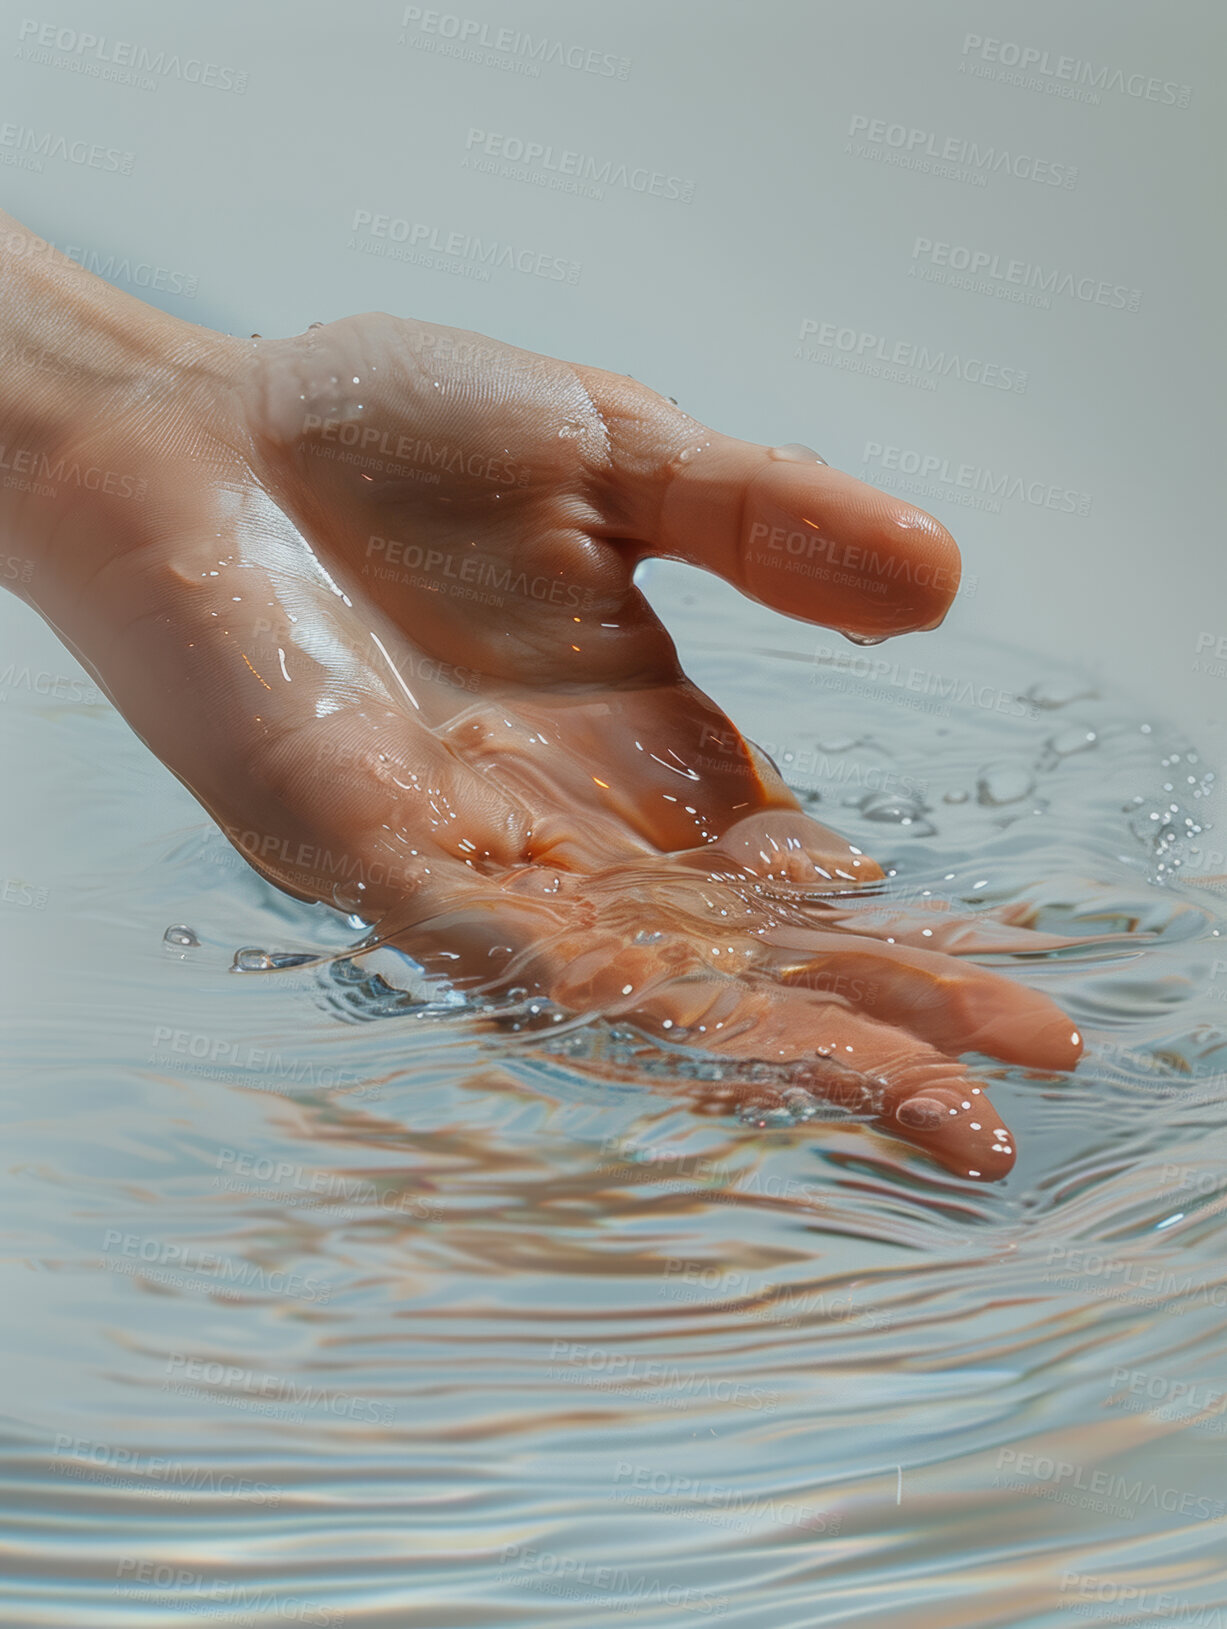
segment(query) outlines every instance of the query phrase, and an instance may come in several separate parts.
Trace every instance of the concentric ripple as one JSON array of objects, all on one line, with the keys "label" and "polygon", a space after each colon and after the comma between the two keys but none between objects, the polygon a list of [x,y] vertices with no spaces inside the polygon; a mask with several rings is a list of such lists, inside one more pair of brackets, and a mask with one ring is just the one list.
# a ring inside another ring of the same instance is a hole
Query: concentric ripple
[{"label": "concentric ripple", "polygon": [[693,1115],[668,1088],[719,1064],[616,1027],[506,1009],[495,1019],[422,984],[393,952],[354,953],[362,927],[279,896],[249,871],[108,709],[7,704],[5,748],[51,815],[23,844],[20,871],[46,902],[2,918],[14,955],[3,1217],[8,1318],[0,1624],[85,1629],[193,1624],[532,1625],[958,1626],[1227,1623],[1223,1556],[1227,1428],[1227,979],[1223,895],[1208,875],[1211,768],[1176,730],[1072,671],[947,637],[867,649],[750,612],[688,577],[673,616],[689,669],[775,760],[813,812],[888,865],[887,902],[1033,903],[1045,929],[1132,940],[1016,962],[1013,972],[1061,1001],[1088,1038],[1072,1078],[980,1065],[1020,1142],[1018,1167],[991,1189],[954,1178],[848,1115],[810,1107],[764,1124]]}]

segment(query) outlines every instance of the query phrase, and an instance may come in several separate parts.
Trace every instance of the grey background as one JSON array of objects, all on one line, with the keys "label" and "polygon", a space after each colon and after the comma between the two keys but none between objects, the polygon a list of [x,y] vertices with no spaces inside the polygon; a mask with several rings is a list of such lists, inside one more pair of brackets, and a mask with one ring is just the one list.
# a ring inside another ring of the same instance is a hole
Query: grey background
[{"label": "grey background", "polygon": [[[1042,653],[1081,652],[1107,682],[1131,686],[1221,757],[1227,666],[1211,648],[1227,631],[1227,574],[1221,541],[1223,216],[1214,179],[1222,152],[1223,10],[1209,0],[1163,8],[1136,4],[775,3],[461,4],[454,12],[372,0],[175,7],[57,0],[46,11],[9,8],[0,24],[0,164],[9,211],[125,287],[193,320],[238,333],[283,334],[363,308],[419,315],[636,375],[721,429],[763,442],[805,440],[836,463],[904,492],[909,478],[871,450],[891,447],[904,465],[932,456],[940,473],[916,499],[947,522],[963,546],[968,583],[947,629],[1002,635]],[[1046,307],[962,287],[916,274],[930,265],[918,239],[1039,267],[1038,275],[1141,292],[1134,311],[1054,290]],[[455,232],[579,266],[575,282],[499,268],[480,279],[465,252],[429,252]],[[130,156],[116,172],[23,151],[24,132],[92,142]],[[0,636],[74,673],[27,609],[0,600]],[[962,465],[1030,493],[971,508],[939,470]],[[562,149],[611,167],[599,196],[575,195],[552,185]],[[1025,391],[937,376],[935,355],[1026,374]],[[416,261],[368,252],[398,246],[353,225],[362,210],[425,236]],[[553,149],[528,175],[483,153],[489,138]],[[943,150],[949,139],[960,153],[952,174],[896,161]],[[929,349],[919,372],[879,360]],[[1073,514],[1034,499],[1052,487]],[[900,128],[873,142],[871,120]]]}]

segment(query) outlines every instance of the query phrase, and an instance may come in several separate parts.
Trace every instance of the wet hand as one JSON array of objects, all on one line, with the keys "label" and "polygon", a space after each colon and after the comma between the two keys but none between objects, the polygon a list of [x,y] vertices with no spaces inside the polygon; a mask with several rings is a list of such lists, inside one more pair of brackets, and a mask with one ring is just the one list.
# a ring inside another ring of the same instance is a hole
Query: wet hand
[{"label": "wet hand", "polygon": [[1072,1068],[1081,1046],[1071,1023],[1048,999],[974,963],[976,953],[1049,946],[1017,923],[882,914],[873,860],[804,815],[774,768],[682,673],[670,638],[633,582],[639,560],[662,555],[711,570],[777,611],[866,640],[937,625],[958,588],[956,545],[935,519],[792,448],[771,449],[717,435],[635,380],[538,356],[479,336],[372,313],[277,342],[218,341],[208,385],[166,386],[81,434],[78,455],[142,463],[151,496],[138,513],[116,500],[65,516],[60,543],[86,524],[116,540],[85,594],[65,569],[42,611],[65,633],[139,733],[195,793],[255,866],[283,889],[360,914],[432,972],[474,993],[520,989],[572,1011],[616,1016],[663,1040],[693,1044],[725,1060],[724,1080],[703,1090],[705,1107],[779,1103],[798,1090],[847,1105],[966,1176],[995,1179],[1012,1166],[1015,1146],[961,1057],[972,1052],[1043,1071]]}]

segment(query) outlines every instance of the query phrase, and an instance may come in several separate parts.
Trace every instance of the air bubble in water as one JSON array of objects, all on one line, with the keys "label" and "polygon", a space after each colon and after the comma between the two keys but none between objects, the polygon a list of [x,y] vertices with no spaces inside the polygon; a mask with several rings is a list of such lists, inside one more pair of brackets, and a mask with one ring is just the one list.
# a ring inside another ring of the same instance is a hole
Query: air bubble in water
[{"label": "air bubble in water", "polygon": [[1028,797],[1035,789],[1035,781],[1027,769],[1004,764],[988,765],[981,771],[977,781],[977,801],[984,806],[1004,806],[1019,802]]},{"label": "air bubble in water", "polygon": [[925,818],[929,812],[928,808],[920,799],[887,792],[873,792],[862,798],[856,806],[865,817],[876,822],[894,824],[917,829],[915,834],[931,835],[933,829]]},{"label": "air bubble in water", "polygon": [[791,1112],[787,1107],[776,1105],[748,1104],[742,1106],[738,1114],[739,1120],[744,1124],[753,1126],[759,1129],[785,1127],[795,1123]]},{"label": "air bubble in water", "polygon": [[199,947],[200,941],[194,930],[186,925],[170,925],[166,930],[163,937],[164,943],[170,946],[181,948],[194,948]]},{"label": "air bubble in water", "polygon": [[969,794],[966,789],[953,789],[944,794],[943,801],[948,804],[955,805],[966,803],[969,799]]},{"label": "air bubble in water", "polygon": [[884,643],[889,635],[862,635],[843,630],[844,637],[854,644],[861,647],[873,647]]},{"label": "air bubble in water", "polygon": [[803,1088],[798,1087],[787,1090],[783,1095],[784,1106],[794,1124],[799,1124],[811,1119],[819,1113],[820,1107],[819,1101],[810,1093]]},{"label": "air bubble in water", "polygon": [[237,972],[269,971],[274,967],[273,957],[263,949],[256,947],[244,947],[235,952],[231,970]]}]

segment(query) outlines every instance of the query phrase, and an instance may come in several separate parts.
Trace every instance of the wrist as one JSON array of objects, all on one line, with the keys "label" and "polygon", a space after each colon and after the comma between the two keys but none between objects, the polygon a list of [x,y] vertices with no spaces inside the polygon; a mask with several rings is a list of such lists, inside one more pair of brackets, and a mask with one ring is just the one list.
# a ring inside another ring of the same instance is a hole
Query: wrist
[{"label": "wrist", "polygon": [[140,508],[159,476],[154,456],[174,442],[191,445],[194,424],[204,427],[242,369],[246,348],[237,341],[166,314],[102,282],[14,221],[0,214],[0,534],[0,582],[38,601],[37,585],[78,569],[83,550],[103,558],[142,538]]}]

